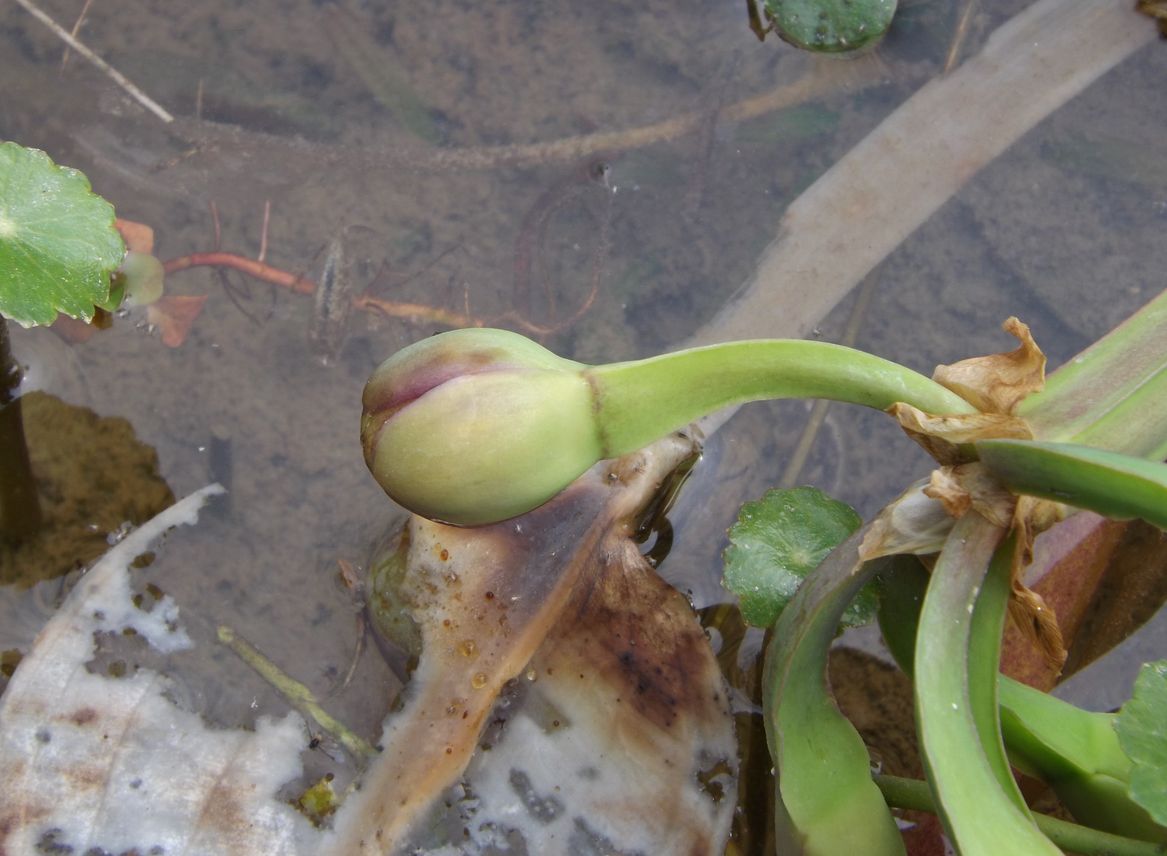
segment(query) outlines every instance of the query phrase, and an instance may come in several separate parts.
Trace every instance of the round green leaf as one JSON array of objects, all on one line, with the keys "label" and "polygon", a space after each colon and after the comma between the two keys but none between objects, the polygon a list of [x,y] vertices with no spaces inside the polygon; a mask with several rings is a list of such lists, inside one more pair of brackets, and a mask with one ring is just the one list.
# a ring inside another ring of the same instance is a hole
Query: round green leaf
[{"label": "round green leaf", "polygon": [[889,27],[897,7],[897,0],[766,0],[765,7],[777,33],[786,41],[804,50],[829,53],[856,50],[869,44],[882,37]]},{"label": "round green leaf", "polygon": [[1131,796],[1159,825],[1167,825],[1167,659],[1143,665],[1136,680],[1132,697],[1120,710],[1115,726],[1122,749],[1132,761],[1129,789]]},{"label": "round green leaf", "polygon": [[111,274],[121,262],[125,252],[123,241],[114,226],[114,206],[92,192],[88,179],[78,170],[58,166],[43,152],[6,141],[0,144],[0,314],[26,327],[53,322],[59,312],[88,321],[93,317],[95,306],[105,306],[109,299]]},{"label": "round green leaf", "polygon": [[[862,521],[850,507],[811,487],[801,487],[788,490],[771,490],[759,501],[744,504],[735,523],[729,531],[730,546],[725,551],[724,585],[739,596],[743,618],[750,624],[761,627],[771,627],[806,575],[820,564],[829,552],[857,529]],[[844,624],[862,624],[874,610],[873,595],[862,593],[843,616]]]}]

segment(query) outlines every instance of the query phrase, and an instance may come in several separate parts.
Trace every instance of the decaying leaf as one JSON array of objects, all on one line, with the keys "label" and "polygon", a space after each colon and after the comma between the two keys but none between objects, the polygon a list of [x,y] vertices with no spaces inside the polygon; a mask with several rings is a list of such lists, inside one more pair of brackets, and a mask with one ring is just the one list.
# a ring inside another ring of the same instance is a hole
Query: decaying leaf
[{"label": "decaying leaf", "polygon": [[[933,379],[965,398],[982,412],[969,415],[932,415],[900,402],[888,409],[907,434],[941,465],[920,493],[936,502],[955,520],[972,510],[994,524],[1017,534],[1009,615],[1020,631],[1040,648],[1050,668],[1059,667],[1067,656],[1055,615],[1022,581],[1022,570],[1032,561],[1033,541],[1038,534],[1066,516],[1065,508],[1053,502],[1012,494],[986,472],[982,464],[973,461],[967,445],[979,440],[999,438],[1033,439],[1029,423],[1014,414],[1019,402],[1044,387],[1045,356],[1035,343],[1027,325],[1011,316],[1002,327],[1021,342],[1015,351],[973,358],[935,369]],[[880,512],[859,552],[868,559],[897,552],[926,553],[930,538],[947,537],[944,525],[930,517],[928,505],[910,491]]]},{"label": "decaying leaf", "polygon": [[940,501],[927,494],[928,483],[920,482],[911,487],[882,509],[870,526],[859,548],[859,555],[865,561],[898,554],[931,555],[939,552],[951,530],[955,519]]},{"label": "decaying leaf", "polygon": [[970,460],[969,452],[961,447],[977,440],[999,438],[1032,439],[1032,432],[1025,420],[1007,414],[989,413],[978,413],[963,415],[930,415],[904,402],[898,402],[888,409],[888,413],[899,422],[906,434],[942,465],[956,465]]},{"label": "decaying leaf", "polygon": [[415,518],[410,522],[408,563],[399,594],[410,606],[423,643],[402,710],[387,718],[380,756],[336,817],[335,850],[344,853],[393,853],[407,844],[424,852],[471,841],[472,852],[491,846],[521,847],[532,853],[721,853],[724,847],[734,806],[735,747],[727,698],[715,659],[687,601],[658,578],[630,540],[640,514],[668,474],[694,451],[690,442],[674,437],[620,460],[593,469],[552,502],[523,517],[487,527],[460,529]]},{"label": "decaying leaf", "polygon": [[975,463],[958,465],[942,467],[932,472],[929,483],[923,490],[924,494],[942,503],[947,513],[955,519],[972,509],[997,526],[1008,526],[1011,522],[1017,498],[991,477],[983,467]]},{"label": "decaying leaf", "polygon": [[178,623],[177,606],[166,596],[148,612],[133,604],[127,565],[165,528],[192,518],[211,487],[179,503],[127,538],[86,575],[38,638],[0,699],[0,853],[65,852],[240,854],[466,853],[505,848],[507,852],[721,854],[725,846],[735,805],[736,749],[726,689],[709,644],[686,599],[656,576],[631,539],[641,515],[673,468],[695,452],[691,442],[675,436],[622,460],[598,465],[555,501],[522,518],[472,531],[412,519],[407,570],[401,580],[424,643],[403,707],[387,718],[379,757],[324,831],[314,828],[280,791],[300,775],[307,730],[299,715],[259,720],[254,731],[216,730],[168,699],[169,679],[144,667],[126,677],[110,678],[87,669],[102,635],[130,628],[154,646],[168,652],[192,644]]},{"label": "decaying leaf", "polygon": [[933,373],[934,380],[960,395],[984,413],[1012,414],[1020,402],[1029,395],[1043,388],[1046,358],[1036,344],[1027,325],[1015,317],[1009,317],[1001,328],[1019,340],[1020,346],[1011,352],[967,359],[951,365],[939,365]]},{"label": "decaying leaf", "polygon": [[312,851],[311,837],[320,838],[292,808],[274,798],[280,785],[299,774],[299,752],[307,734],[298,714],[276,721],[261,719],[254,732],[210,730],[198,715],[181,709],[165,696],[171,682],[147,668],[115,679],[88,670],[99,635],[131,629],[163,653],[191,646],[190,639],[177,623],[178,607],[166,596],[147,613],[132,603],[128,565],[168,528],[193,521],[206,497],[223,490],[214,484],[175,504],[123,540],[83,577],[62,607],[42,630],[0,699],[0,853],[90,853],[287,854]]}]

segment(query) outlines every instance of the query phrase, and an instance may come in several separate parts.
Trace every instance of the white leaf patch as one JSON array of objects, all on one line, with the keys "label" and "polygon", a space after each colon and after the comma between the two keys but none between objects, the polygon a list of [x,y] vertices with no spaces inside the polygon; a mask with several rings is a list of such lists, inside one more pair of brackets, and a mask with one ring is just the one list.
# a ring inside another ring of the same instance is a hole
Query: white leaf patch
[{"label": "white leaf patch", "polygon": [[144,668],[122,679],[93,674],[85,667],[96,651],[95,635],[131,628],[164,654],[192,645],[178,623],[178,607],[168,596],[147,613],[132,603],[128,565],[169,527],[194,523],[205,500],[223,489],[212,484],[176,503],[115,546],[84,576],[55,616],[46,624],[0,699],[0,853],[75,852],[162,854],[291,854],[317,851],[319,836],[298,813],[275,797],[281,785],[300,774],[299,750],[306,744],[306,729],[298,714],[278,720],[260,719],[254,732],[209,729],[198,715],[179,709],[165,695],[170,679]]}]

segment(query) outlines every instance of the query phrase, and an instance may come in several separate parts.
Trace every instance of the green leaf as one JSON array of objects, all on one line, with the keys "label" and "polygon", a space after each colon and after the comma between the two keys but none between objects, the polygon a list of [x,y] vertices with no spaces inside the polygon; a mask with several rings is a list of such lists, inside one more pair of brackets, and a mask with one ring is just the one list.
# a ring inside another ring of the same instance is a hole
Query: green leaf
[{"label": "green leaf", "polygon": [[114,210],[111,204],[92,192],[89,182],[81,172],[54,164],[44,152],[7,142],[0,143],[0,314],[26,327],[53,322],[59,312],[89,321],[96,308],[109,302],[111,274],[121,262],[126,249],[114,226]]},{"label": "green leaf", "polygon": [[784,40],[805,50],[828,53],[856,50],[882,37],[889,27],[897,7],[897,0],[766,0],[765,7],[775,29]]},{"label": "green leaf", "polygon": [[762,686],[763,712],[768,744],[776,770],[774,841],[777,852],[819,856],[859,853],[875,856],[903,856],[905,846],[880,792],[872,780],[869,753],[859,733],[837,707],[827,685],[827,657],[844,609],[885,562],[863,563],[857,554],[863,533],[854,534],[820,563],[776,622],[765,659]]},{"label": "green leaf", "polygon": [[[829,552],[857,529],[862,521],[850,507],[810,486],[785,490],[771,490],[759,501],[744,504],[735,523],[729,531],[730,545],[724,553],[724,585],[740,598],[742,615],[748,623],[761,627],[772,626],[805,577],[819,565]],[[865,588],[843,614],[843,624],[851,626],[867,623],[876,608],[876,596],[870,588]]]},{"label": "green leaf", "polygon": [[1062,502],[1118,519],[1140,518],[1167,530],[1167,465],[1109,451],[1076,444],[1001,439],[980,441],[974,444],[981,462],[1011,490]]},{"label": "green leaf", "polygon": [[957,851],[966,856],[1057,856],[1060,852],[1038,831],[1010,773],[996,721],[996,666],[999,659],[999,641],[990,648],[991,636],[999,640],[1010,587],[1011,540],[998,547],[1003,531],[973,512],[958,519],[936,562],[920,613],[914,659],[915,704],[921,755],[942,822]]},{"label": "green leaf", "polygon": [[1135,684],[1132,698],[1121,709],[1115,726],[1122,749],[1131,758],[1130,795],[1161,825],[1167,825],[1167,659],[1143,665]]}]

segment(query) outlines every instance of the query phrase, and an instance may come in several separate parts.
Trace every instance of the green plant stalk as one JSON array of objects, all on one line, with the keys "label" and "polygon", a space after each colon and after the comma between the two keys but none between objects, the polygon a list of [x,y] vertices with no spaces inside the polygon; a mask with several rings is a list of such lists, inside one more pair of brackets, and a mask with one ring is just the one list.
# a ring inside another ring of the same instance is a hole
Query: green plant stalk
[{"label": "green plant stalk", "polygon": [[1163,529],[1167,529],[1167,465],[1100,449],[1075,444],[1009,440],[985,440],[974,444],[979,458],[992,474],[1013,492],[1043,497],[1093,511],[1115,519],[1141,518]]},{"label": "green plant stalk", "polygon": [[[1125,785],[1131,764],[1119,745],[1113,727],[1114,715],[1085,711],[1048,694],[1001,675],[998,684],[1001,730],[1011,763],[1021,771],[1049,783],[1076,818],[1101,830],[1143,840],[1162,841],[1163,830],[1130,798]],[[920,608],[930,576],[914,557],[896,557],[880,575],[881,585],[879,620],[882,636],[894,658],[910,677]]]},{"label": "green plant stalk", "polygon": [[6,318],[0,317],[0,540],[13,544],[26,540],[40,528],[42,517],[39,497],[31,469],[23,423],[21,401],[14,393],[21,380],[21,372],[11,352]]},{"label": "green plant stalk", "polygon": [[776,831],[778,852],[828,856],[845,853],[891,856],[904,853],[903,841],[882,797],[871,778],[869,755],[860,735],[836,707],[826,684],[827,655],[843,612],[860,588],[874,575],[874,564],[862,565],[855,553],[864,529],[838,547],[805,582],[780,615],[767,651],[763,676],[763,711],[769,747],[776,769]]},{"label": "green plant stalk", "polygon": [[969,630],[968,657],[968,680],[970,708],[986,758],[1002,790],[1027,817],[1030,811],[1014,777],[1003,743],[998,706],[998,682],[1004,624],[1011,592],[1011,557],[1015,548],[1015,539],[1009,536],[994,553],[976,598]]},{"label": "green plant stalk", "polygon": [[[1034,814],[1034,821],[1042,833],[1053,843],[1063,850],[1084,856],[1161,856],[1164,851],[1162,847],[1154,843],[1124,837],[1040,814]],[[901,808],[936,813],[936,805],[931,790],[924,781],[880,774],[873,777],[889,805]]]},{"label": "green plant stalk", "polygon": [[691,349],[642,360],[592,367],[583,372],[595,390],[601,441],[607,456],[614,457],[639,449],[665,434],[724,407],[762,399],[793,398],[820,398],[858,404],[882,410],[902,401],[934,414],[964,414],[976,412],[968,402],[925,376],[890,361],[853,349],[828,343],[797,340],[747,340]]},{"label": "green plant stalk", "polygon": [[1111,833],[1162,843],[1167,841],[1167,830],[1157,824],[1129,795],[1131,762],[1122,749],[1114,725],[1114,714],[1090,712],[1008,678],[1002,678],[999,686],[1001,724],[1010,758],[1021,771],[1046,781],[1078,820]]},{"label": "green plant stalk", "polygon": [[1073,441],[1158,460],[1166,456],[1162,426],[1167,423],[1167,334],[1167,291],[1162,292],[1116,328],[1049,376],[1044,389],[1021,402],[1017,414],[1027,419],[1039,440]]},{"label": "green plant stalk", "polygon": [[1004,532],[971,512],[957,521],[936,563],[921,610],[914,657],[915,701],[921,752],[940,817],[959,852],[968,856],[1036,856],[1041,853],[1056,856],[1060,852],[1039,832],[1027,810],[1019,807],[1014,794],[1001,782],[999,759],[989,760],[990,754],[1005,754],[999,742],[983,741],[973,705],[995,704],[995,672],[990,687],[981,686],[980,673],[969,671],[970,644],[974,638],[973,626],[979,592],[987,574],[1007,572],[1008,558],[1004,550],[996,551]]}]

